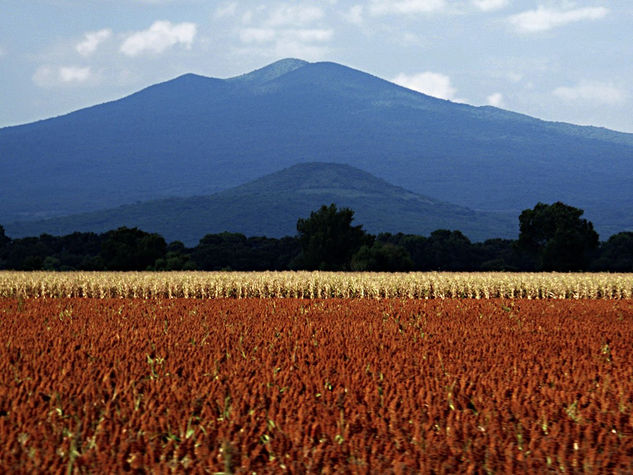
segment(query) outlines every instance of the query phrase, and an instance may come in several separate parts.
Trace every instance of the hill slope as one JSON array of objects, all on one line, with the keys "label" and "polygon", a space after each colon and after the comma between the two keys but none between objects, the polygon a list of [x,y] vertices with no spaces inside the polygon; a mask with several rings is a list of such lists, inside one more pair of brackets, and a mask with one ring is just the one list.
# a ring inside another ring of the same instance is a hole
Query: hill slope
[{"label": "hill slope", "polygon": [[203,195],[230,188],[291,165],[315,161],[343,163],[358,167],[407,189],[478,210],[518,212],[539,202],[561,201],[583,208],[604,238],[616,231],[633,228],[633,187],[629,186],[633,171],[633,135],[596,128],[546,122],[491,107],[474,107],[429,97],[345,66],[332,63],[308,63],[298,60],[283,60],[246,75],[226,80],[187,75],[150,87],[125,98],[36,123],[0,129],[1,222],[65,215],[171,196]]},{"label": "hill slope", "polygon": [[101,232],[121,226],[137,226],[144,230],[160,233],[170,241],[181,240],[188,245],[194,245],[206,234],[227,231],[274,237],[296,234],[296,223],[298,218],[307,216],[323,204],[335,203],[340,207],[349,207],[355,211],[355,224],[360,224],[370,232],[403,232],[427,235],[438,228],[459,229],[475,241],[491,237],[517,237],[517,217],[479,212],[422,196],[392,185],[365,172],[346,165],[321,163],[307,163],[293,166],[243,185],[208,196],[166,199],[124,206],[113,209],[35,222],[6,225],[7,235],[14,237],[31,236],[46,233],[62,235],[78,230]]}]

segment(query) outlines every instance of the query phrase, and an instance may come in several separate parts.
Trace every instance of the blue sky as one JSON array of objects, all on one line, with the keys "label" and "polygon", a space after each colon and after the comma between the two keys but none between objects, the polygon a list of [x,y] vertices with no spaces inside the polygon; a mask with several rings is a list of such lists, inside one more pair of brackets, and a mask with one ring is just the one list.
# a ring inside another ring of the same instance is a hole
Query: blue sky
[{"label": "blue sky", "polygon": [[0,127],[34,121],[121,97],[147,86],[189,72],[223,78],[247,72],[284,57],[295,57],[311,61],[336,61],[435,96],[476,105],[489,104],[549,120],[607,127],[633,133],[633,2],[627,0],[401,0],[250,1],[170,0],[2,0],[0,7]]}]

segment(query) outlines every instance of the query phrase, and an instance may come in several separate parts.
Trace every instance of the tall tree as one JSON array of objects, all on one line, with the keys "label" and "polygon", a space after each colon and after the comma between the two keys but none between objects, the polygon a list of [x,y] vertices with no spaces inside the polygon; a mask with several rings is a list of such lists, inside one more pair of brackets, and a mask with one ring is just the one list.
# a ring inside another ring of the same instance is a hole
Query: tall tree
[{"label": "tall tree", "polygon": [[145,270],[154,266],[157,259],[165,257],[167,245],[163,237],[158,234],[151,234],[135,228],[122,227],[115,230],[105,233],[101,248],[100,257],[103,261],[107,270],[119,270],[123,271],[134,270]]},{"label": "tall tree", "polygon": [[5,250],[5,249],[11,241],[6,235],[3,227],[0,224],[0,269],[5,268],[6,264],[5,253],[9,250]]},{"label": "tall tree", "polygon": [[350,209],[344,208],[339,211],[334,203],[329,206],[324,205],[317,211],[313,211],[308,219],[299,219],[296,224],[301,248],[301,253],[296,262],[296,267],[311,270],[349,270],[352,256],[364,245],[372,246],[373,242],[373,236],[369,235],[362,229],[362,225],[352,226],[354,212]]},{"label": "tall tree", "polygon": [[429,270],[452,271],[459,271],[475,269],[477,265],[474,253],[474,248],[470,240],[461,231],[455,230],[452,231],[443,229],[439,229],[431,233],[427,242],[427,246],[426,250],[429,268]]},{"label": "tall tree", "polygon": [[0,248],[4,247],[7,244],[12,240],[7,236],[6,236],[4,228],[0,224]]},{"label": "tall tree", "polygon": [[594,266],[594,270],[605,270],[619,272],[633,272],[633,232],[621,232],[611,236],[601,247],[600,258],[595,261]]},{"label": "tall tree", "polygon": [[351,262],[351,269],[355,271],[401,272],[405,272],[412,269],[413,263],[409,254],[404,247],[395,245],[387,242],[375,241],[372,246],[363,245],[352,257]]},{"label": "tall tree", "polygon": [[565,204],[561,202],[557,202],[551,205],[539,203],[532,209],[524,210],[519,217],[520,229],[518,247],[531,258],[534,270],[557,271],[576,271],[590,268],[589,264],[599,245],[599,237],[590,221],[581,218],[584,211]]}]

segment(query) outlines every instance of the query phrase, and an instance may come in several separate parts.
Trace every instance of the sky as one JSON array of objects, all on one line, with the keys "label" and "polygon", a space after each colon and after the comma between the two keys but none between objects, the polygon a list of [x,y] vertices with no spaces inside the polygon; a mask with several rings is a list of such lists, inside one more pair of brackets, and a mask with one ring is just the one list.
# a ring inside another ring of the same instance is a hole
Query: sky
[{"label": "sky", "polygon": [[366,0],[281,1],[217,0],[1,0],[0,11],[0,127],[31,122],[126,96],[147,86],[190,72],[222,79],[245,73],[290,56],[310,61],[334,61],[434,96],[475,105],[492,105],[547,120],[593,125],[633,133],[633,2],[629,0]]}]

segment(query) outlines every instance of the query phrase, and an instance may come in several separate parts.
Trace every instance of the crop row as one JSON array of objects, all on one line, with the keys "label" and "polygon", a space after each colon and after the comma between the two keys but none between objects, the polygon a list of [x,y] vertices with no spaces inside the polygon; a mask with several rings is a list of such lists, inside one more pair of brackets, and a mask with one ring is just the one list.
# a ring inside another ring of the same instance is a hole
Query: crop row
[{"label": "crop row", "polygon": [[463,298],[592,299],[596,298],[611,299],[633,298],[633,274],[584,273],[367,273],[321,272],[112,272],[6,272],[0,272],[0,297],[81,297],[104,298],[345,298]]},{"label": "crop row", "polygon": [[163,299],[11,299],[0,299],[0,472],[120,472],[132,470],[244,473],[345,473],[568,472],[633,473],[633,303],[629,300],[511,300],[227,299],[205,300]]}]

